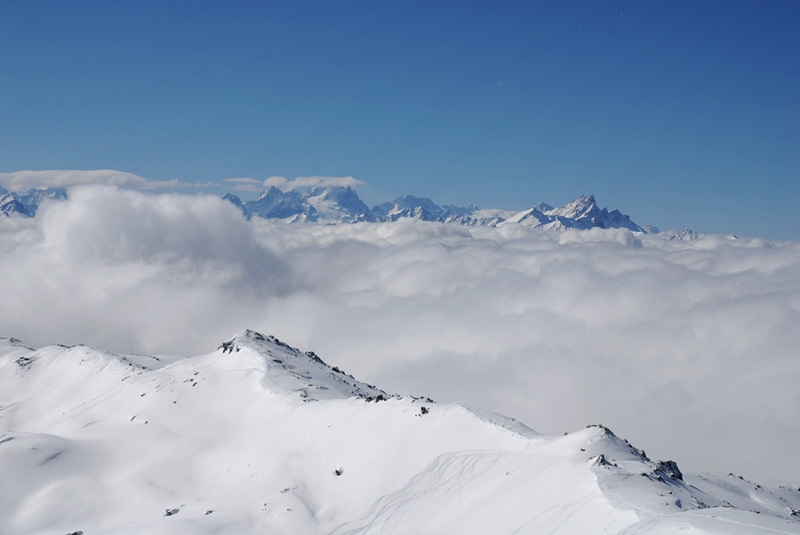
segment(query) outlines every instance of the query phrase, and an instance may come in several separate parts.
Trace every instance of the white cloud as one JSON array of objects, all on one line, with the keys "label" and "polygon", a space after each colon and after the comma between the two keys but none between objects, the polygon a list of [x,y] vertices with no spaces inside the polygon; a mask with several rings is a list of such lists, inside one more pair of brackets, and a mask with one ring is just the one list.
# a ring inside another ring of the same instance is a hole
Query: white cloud
[{"label": "white cloud", "polygon": [[263,186],[267,188],[273,186],[283,191],[287,191],[300,188],[309,188],[319,186],[346,186],[355,187],[364,183],[352,177],[322,177],[318,176],[308,177],[299,177],[292,179],[287,179],[284,177],[274,176],[268,178],[263,182]]},{"label": "white cloud", "polygon": [[264,189],[264,182],[262,181],[250,178],[229,178],[222,181],[234,190],[238,191],[259,192]]},{"label": "white cloud", "polygon": [[4,332],[19,332],[35,343],[69,342],[108,345],[117,349],[178,348],[168,340],[187,339],[190,351],[199,349],[194,340],[197,330],[209,329],[221,340],[238,329],[240,318],[229,324],[220,312],[237,300],[257,302],[287,294],[295,287],[288,266],[267,249],[258,244],[252,228],[233,205],[213,196],[189,196],[173,194],[149,195],[134,191],[98,186],[74,187],[69,200],[45,205],[35,220],[36,229],[25,229],[27,240],[21,240],[19,227],[10,227],[11,217],[0,220],[7,232],[2,233],[5,253],[0,261],[1,289],[11,291],[9,306],[0,311],[0,325]]},{"label": "white cloud", "polygon": [[[71,188],[75,186],[92,185],[101,185],[146,191],[160,189],[187,188],[203,189],[220,187],[220,182],[182,182],[176,179],[170,180],[156,180],[143,177],[130,173],[113,170],[47,170],[41,171],[24,170],[0,174],[0,185],[15,192],[25,192],[31,188],[38,189],[53,187]],[[352,177],[299,177],[292,179],[274,176],[263,180],[243,177],[222,179],[221,183],[236,191],[259,192],[274,185],[284,191],[322,186],[357,186],[364,183]]]},{"label": "white cloud", "polygon": [[68,202],[47,204],[34,220],[0,220],[0,336],[15,336],[33,344],[82,342],[119,351],[204,354],[241,328],[254,328],[316,353],[360,378],[389,390],[475,404],[517,417],[538,431],[556,434],[592,423],[605,423],[656,458],[674,458],[685,469],[735,473],[766,482],[800,484],[800,470],[793,461],[800,434],[800,390],[800,243],[708,237],[692,242],[668,242],[622,230],[552,233],[511,225],[498,229],[469,228],[409,220],[397,223],[340,225],[284,225],[261,220],[246,222],[232,205],[210,196],[156,195],[99,187],[76,188]]},{"label": "white cloud", "polygon": [[[123,187],[146,190],[153,189],[187,186],[177,180],[154,180],[138,176],[130,173],[112,170],[50,170],[40,171],[24,170],[7,173],[0,173],[0,185],[10,190],[17,191],[26,191],[31,188],[38,189],[50,187],[71,187],[81,185],[96,184]],[[191,184],[195,187],[203,187],[208,185]]]}]

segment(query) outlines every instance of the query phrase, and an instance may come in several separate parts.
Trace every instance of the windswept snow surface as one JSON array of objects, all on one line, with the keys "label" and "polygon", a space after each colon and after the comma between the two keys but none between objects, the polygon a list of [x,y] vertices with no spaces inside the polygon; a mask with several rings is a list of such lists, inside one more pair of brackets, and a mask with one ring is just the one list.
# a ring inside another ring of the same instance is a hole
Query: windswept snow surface
[{"label": "windswept snow surface", "polygon": [[246,330],[224,343],[212,354],[189,358],[119,355],[82,346],[30,348],[16,339],[0,340],[0,534],[69,533],[280,533],[284,534],[451,533],[535,533],[592,534],[729,533],[800,534],[800,490],[762,487],[735,476],[687,476],[672,462],[657,463],[601,425],[593,426],[559,437],[545,437],[508,418],[454,404],[438,404],[429,399],[390,395],[270,336]]}]

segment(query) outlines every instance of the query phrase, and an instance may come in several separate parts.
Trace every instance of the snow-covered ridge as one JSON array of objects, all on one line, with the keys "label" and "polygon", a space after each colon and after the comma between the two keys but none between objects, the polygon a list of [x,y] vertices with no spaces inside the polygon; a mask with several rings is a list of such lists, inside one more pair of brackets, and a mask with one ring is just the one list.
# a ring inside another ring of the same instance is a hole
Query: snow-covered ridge
[{"label": "snow-covered ridge", "polygon": [[685,531],[692,533],[800,533],[800,488],[766,488],[735,476],[685,475],[674,461],[651,461],[645,453],[597,424],[559,437],[544,437],[513,420],[486,412],[422,398],[391,396],[328,365],[312,352],[302,352],[275,338],[244,330],[207,355],[196,357],[158,357],[119,355],[83,346],[31,348],[15,339],[0,339],[0,509],[0,533],[14,533],[318,533],[460,533],[658,534]]},{"label": "snow-covered ridge", "polygon": [[244,352],[248,352],[264,362],[264,375],[263,384],[267,389],[277,392],[297,392],[305,401],[316,401],[326,399],[355,397],[369,400],[384,400],[391,396],[382,390],[357,380],[336,367],[329,366],[313,352],[303,353],[270,335],[266,336],[251,330],[246,330],[223,343],[219,349],[223,354]]}]

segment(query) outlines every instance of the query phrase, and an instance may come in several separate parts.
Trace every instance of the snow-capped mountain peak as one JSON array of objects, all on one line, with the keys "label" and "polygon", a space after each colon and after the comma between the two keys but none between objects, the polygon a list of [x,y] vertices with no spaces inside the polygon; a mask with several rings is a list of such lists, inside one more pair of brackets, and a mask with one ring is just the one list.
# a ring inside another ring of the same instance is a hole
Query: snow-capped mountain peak
[{"label": "snow-capped mountain peak", "polygon": [[508,221],[549,230],[583,229],[598,228],[624,228],[636,232],[646,232],[644,228],[635,223],[627,216],[615,209],[610,211],[605,208],[599,208],[593,195],[581,195],[576,199],[560,207],[554,208],[548,205],[541,203],[530,209],[519,213],[511,217]]},{"label": "snow-capped mountain peak", "polygon": [[372,208],[372,213],[382,219],[390,221],[395,221],[402,218],[411,218],[426,221],[443,221],[446,216],[447,211],[428,198],[417,197],[412,195],[406,195],[395,199],[395,201],[383,203]]},{"label": "snow-capped mountain peak", "polygon": [[582,195],[570,202],[558,208],[551,208],[542,212],[552,216],[559,216],[564,218],[576,220],[594,216],[601,210],[597,206],[594,195]]},{"label": "snow-capped mountain peak", "polygon": [[29,189],[24,195],[9,191],[0,185],[0,213],[7,216],[16,215],[31,217],[35,216],[39,206],[44,200],[63,200],[67,198],[67,194],[65,189],[60,187],[55,187],[40,189]]},{"label": "snow-capped mountain peak", "polygon": [[306,401],[316,401],[326,399],[356,397],[366,399],[386,399],[390,396],[384,391],[355,379],[338,368],[330,366],[312,352],[303,353],[270,335],[266,336],[251,330],[241,332],[222,344],[218,349],[223,355],[230,354],[234,355],[244,352],[255,356],[263,365],[263,374],[262,385],[271,392],[282,393],[291,392],[296,393]]},{"label": "snow-capped mountain peak", "polygon": [[666,238],[671,241],[691,241],[701,239],[704,235],[701,233],[696,232],[689,228],[685,228],[679,232],[671,231],[667,231],[663,233]]},{"label": "snow-capped mountain peak", "polygon": [[24,205],[13,195],[7,192],[4,192],[0,187],[0,213],[6,216],[10,216],[17,214],[25,216],[29,215]]},{"label": "snow-capped mountain peak", "polygon": [[[376,219],[351,186],[317,186],[303,191],[294,189],[285,191],[273,186],[262,192],[255,200],[242,203],[244,213],[249,217],[258,216],[267,219],[280,219],[290,222],[345,222],[372,221]],[[234,198],[229,198],[230,202],[235,202]]]}]

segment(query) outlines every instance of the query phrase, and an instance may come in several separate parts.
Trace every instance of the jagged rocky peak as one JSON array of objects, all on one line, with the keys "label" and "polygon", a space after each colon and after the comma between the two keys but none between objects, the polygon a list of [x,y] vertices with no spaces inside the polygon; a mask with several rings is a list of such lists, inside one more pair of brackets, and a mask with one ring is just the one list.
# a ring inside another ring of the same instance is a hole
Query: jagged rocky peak
[{"label": "jagged rocky peak", "polygon": [[594,194],[582,195],[576,199],[558,208],[551,208],[547,210],[541,210],[549,215],[557,215],[572,219],[577,219],[589,217],[600,211],[597,205]]},{"label": "jagged rocky peak", "polygon": [[369,209],[363,202],[351,186],[318,186],[309,190],[308,195],[309,198],[318,197],[338,203],[341,207],[345,208],[354,213],[368,213]]},{"label": "jagged rocky peak", "polygon": [[583,443],[580,451],[585,451],[591,456],[602,455],[607,459],[611,459],[615,461],[631,461],[648,463],[652,463],[644,451],[636,448],[626,440],[614,434],[612,430],[601,424],[593,424],[573,434],[581,439]]},{"label": "jagged rocky peak", "polygon": [[457,223],[462,223],[462,221],[456,221],[456,218],[466,218],[479,209],[475,204],[465,207],[453,205],[438,205],[429,198],[406,195],[397,198],[393,201],[380,204],[373,207],[372,212],[375,216],[383,220],[394,221],[403,218],[411,218],[426,221]]},{"label": "jagged rocky peak", "polygon": [[[243,211],[247,217],[257,216],[267,219],[280,219],[290,222],[310,221],[344,222],[370,221],[375,219],[368,208],[350,186],[316,186],[305,190],[293,189],[286,191],[272,186],[265,190],[254,200],[243,203]],[[230,201],[235,203],[234,199],[227,199]]]},{"label": "jagged rocky peak", "polygon": [[315,401],[326,399],[357,397],[368,401],[389,399],[390,395],[375,386],[359,381],[336,366],[330,366],[312,351],[303,352],[285,343],[271,335],[265,335],[249,329],[239,333],[219,346],[218,350],[223,354],[239,353],[244,349],[259,355],[265,363],[265,374],[262,384],[269,390],[280,393],[291,392],[296,393],[305,401]]},{"label": "jagged rocky peak", "polygon": [[610,211],[605,208],[599,208],[593,195],[583,195],[559,208],[554,208],[544,203],[540,203],[529,209],[515,214],[506,219],[509,224],[516,223],[546,230],[589,229],[594,228],[623,228],[636,232],[646,232],[643,228],[632,221],[629,216],[623,214],[616,209]]},{"label": "jagged rocky peak", "polygon": [[20,194],[6,189],[0,186],[0,213],[9,216],[16,214],[29,217],[34,217],[41,202],[45,200],[63,200],[67,198],[67,193],[65,189],[60,187],[54,187],[38,189],[32,188],[28,190],[25,194]]},{"label": "jagged rocky peak", "polygon": [[298,192],[292,190],[285,192],[276,187],[272,186],[265,190],[254,200],[243,203],[246,215],[251,216],[255,215],[267,219],[285,219],[301,214],[314,217],[316,211],[313,207],[306,203]]},{"label": "jagged rocky peak", "polygon": [[405,208],[414,208],[419,207],[428,212],[434,215],[440,215],[443,213],[444,209],[438,205],[429,198],[418,197],[411,195],[407,195],[396,199],[395,199],[394,203]]},{"label": "jagged rocky peak", "polygon": [[372,213],[379,218],[388,220],[395,221],[401,218],[412,218],[427,221],[441,221],[445,210],[428,198],[422,198],[411,195],[407,195],[396,198],[393,202],[387,202],[377,205],[372,208]]},{"label": "jagged rocky peak", "polygon": [[0,213],[6,216],[11,216],[15,214],[26,216],[28,215],[26,208],[20,201],[11,194],[7,192],[4,193],[0,190]]},{"label": "jagged rocky peak", "polygon": [[[240,352],[242,348],[248,348],[259,353],[269,352],[271,349],[278,348],[298,355],[302,354],[299,350],[288,345],[272,335],[265,335],[253,330],[247,329],[238,333],[228,340],[222,343],[218,348],[224,353]],[[314,357],[317,361],[322,362],[319,358],[314,355]],[[312,352],[306,355],[313,355]]]},{"label": "jagged rocky peak", "polygon": [[61,187],[50,187],[48,188],[38,189],[32,188],[28,190],[26,194],[20,196],[20,201],[29,208],[28,210],[35,214],[36,210],[41,202],[45,200],[67,200],[67,192],[65,188]]},{"label": "jagged rocky peak", "polygon": [[560,207],[542,211],[547,216],[553,219],[543,226],[550,225],[553,229],[570,228],[584,229],[593,228],[624,228],[637,232],[646,232],[644,228],[636,224],[626,215],[615,209],[610,211],[606,208],[600,208],[597,204],[594,194],[580,196],[576,199]]},{"label": "jagged rocky peak", "polygon": [[702,233],[696,232],[689,228],[685,228],[679,232],[669,231],[664,233],[666,238],[671,241],[677,240],[678,241],[691,241],[699,239],[704,236]]},{"label": "jagged rocky peak", "polygon": [[221,198],[231,203],[240,208],[243,208],[243,203],[241,199],[236,195],[231,193],[227,193]]}]

